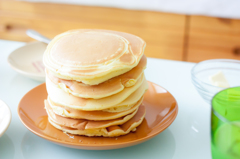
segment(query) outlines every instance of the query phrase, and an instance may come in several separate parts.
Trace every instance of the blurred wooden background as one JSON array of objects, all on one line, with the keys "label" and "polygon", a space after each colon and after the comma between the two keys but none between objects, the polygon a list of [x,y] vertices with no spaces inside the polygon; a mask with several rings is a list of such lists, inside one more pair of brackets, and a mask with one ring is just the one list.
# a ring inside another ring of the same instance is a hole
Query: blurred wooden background
[{"label": "blurred wooden background", "polygon": [[240,59],[240,20],[226,19],[210,17],[182,15],[158,12],[144,11],[136,11],[112,8],[83,6],[60,4],[38,3],[33,3],[10,0],[0,0],[0,39],[23,41],[27,42],[34,40],[25,35],[25,31],[30,28],[36,30],[45,35],[51,38],[58,34],[71,29],[84,28],[92,28],[116,30],[131,33],[137,35],[143,38],[147,43],[145,54],[149,57],[186,61],[197,62],[208,59],[221,58]]}]

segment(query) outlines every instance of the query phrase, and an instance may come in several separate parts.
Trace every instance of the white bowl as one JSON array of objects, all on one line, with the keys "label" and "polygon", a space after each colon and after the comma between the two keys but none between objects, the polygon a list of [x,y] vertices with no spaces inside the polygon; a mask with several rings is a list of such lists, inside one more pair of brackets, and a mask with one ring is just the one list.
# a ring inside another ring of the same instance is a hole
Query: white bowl
[{"label": "white bowl", "polygon": [[9,108],[4,102],[0,100],[0,137],[3,135],[9,126],[11,121],[11,112]]},{"label": "white bowl", "polygon": [[43,57],[43,54],[47,46],[47,44],[40,42],[36,41],[36,42],[27,43],[27,44],[13,51],[8,57],[8,62],[13,69],[19,73],[25,76],[38,81],[44,82],[45,80],[45,69],[42,61]]},{"label": "white bowl", "polygon": [[231,88],[232,87],[240,86],[240,61],[238,60],[224,59],[215,59],[213,60],[209,60],[203,61],[199,63],[194,66],[191,72],[192,81],[196,89],[202,97],[207,103],[211,104],[211,101],[214,95],[225,88],[218,87],[213,85],[212,84],[209,79],[209,77],[215,74],[220,71],[224,74]]}]

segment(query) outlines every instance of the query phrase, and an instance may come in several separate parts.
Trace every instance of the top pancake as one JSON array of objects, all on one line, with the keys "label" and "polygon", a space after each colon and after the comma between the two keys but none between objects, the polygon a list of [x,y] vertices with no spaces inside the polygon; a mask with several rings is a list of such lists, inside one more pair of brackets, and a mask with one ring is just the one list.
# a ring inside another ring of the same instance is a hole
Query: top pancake
[{"label": "top pancake", "polygon": [[56,76],[63,79],[80,81],[86,84],[92,85],[96,85],[116,76],[124,73],[130,70],[138,64],[143,54],[145,46],[145,42],[140,38],[134,35],[126,33],[113,31],[104,30],[84,29],[74,30],[63,33],[55,37],[49,44],[44,54],[43,60],[46,67],[52,73]]}]

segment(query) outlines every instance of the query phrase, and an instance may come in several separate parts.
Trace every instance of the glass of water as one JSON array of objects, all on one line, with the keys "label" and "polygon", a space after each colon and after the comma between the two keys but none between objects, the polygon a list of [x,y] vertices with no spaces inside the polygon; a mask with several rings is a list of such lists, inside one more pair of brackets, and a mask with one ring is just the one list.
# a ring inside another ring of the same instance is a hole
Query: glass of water
[{"label": "glass of water", "polygon": [[240,159],[240,87],[232,87],[234,88],[229,88],[221,91],[214,96],[212,100],[211,125],[211,142],[212,158],[215,159]]}]

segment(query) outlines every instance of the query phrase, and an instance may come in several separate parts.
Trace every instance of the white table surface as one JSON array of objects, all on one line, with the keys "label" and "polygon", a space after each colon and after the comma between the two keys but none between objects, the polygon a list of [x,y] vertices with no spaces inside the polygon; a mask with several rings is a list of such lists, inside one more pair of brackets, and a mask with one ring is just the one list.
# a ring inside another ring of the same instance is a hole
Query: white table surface
[{"label": "white table surface", "polygon": [[12,111],[12,121],[7,131],[0,139],[0,159],[49,159],[53,158],[62,159],[95,159],[99,158],[108,159],[118,158],[145,159],[210,159],[210,108],[198,94],[191,82],[190,70],[195,65],[192,63],[148,58],[148,64],[145,73],[147,79],[162,86],[172,93],[179,105],[179,112],[177,117],[173,124],[163,132],[152,139],[148,141],[138,145],[121,149],[113,150],[96,151],[88,150],[81,150],[68,148],[57,145],[39,137],[29,131],[21,122],[18,116],[17,111],[18,104],[21,98],[31,89],[40,84],[40,83],[27,78],[17,73],[8,65],[7,60],[8,55],[15,49],[24,45],[24,43],[11,41],[0,40],[0,99],[7,103]]}]

